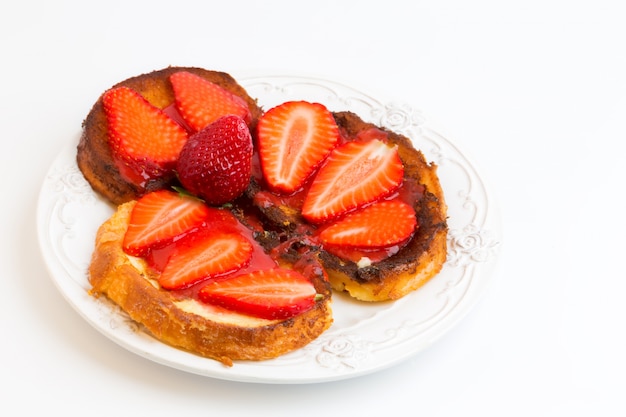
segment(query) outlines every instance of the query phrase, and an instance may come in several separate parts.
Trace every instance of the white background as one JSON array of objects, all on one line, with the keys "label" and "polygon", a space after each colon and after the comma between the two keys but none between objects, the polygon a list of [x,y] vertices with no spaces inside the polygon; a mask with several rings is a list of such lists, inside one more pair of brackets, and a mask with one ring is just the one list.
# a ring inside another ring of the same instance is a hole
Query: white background
[{"label": "white background", "polygon": [[[204,1],[59,1],[4,1],[0,7],[0,176],[2,183],[0,267],[2,283],[0,309],[2,408],[18,415],[57,411],[65,415],[169,415],[183,413],[236,416],[267,415],[290,416],[327,415],[522,416],[625,416],[626,335],[626,273],[624,269],[624,142],[626,135],[626,13],[617,1],[391,1]],[[37,195],[47,169],[61,148],[77,139],[83,118],[101,92],[124,78],[170,65],[193,65],[237,74],[258,71],[318,75],[404,101],[424,112],[477,165],[501,211],[504,238],[493,282],[467,317],[434,345],[398,366],[368,376],[337,382],[293,386],[248,384],[209,379],[162,366],[128,352],[94,330],[66,302],[51,281],[38,249],[35,219]]]}]

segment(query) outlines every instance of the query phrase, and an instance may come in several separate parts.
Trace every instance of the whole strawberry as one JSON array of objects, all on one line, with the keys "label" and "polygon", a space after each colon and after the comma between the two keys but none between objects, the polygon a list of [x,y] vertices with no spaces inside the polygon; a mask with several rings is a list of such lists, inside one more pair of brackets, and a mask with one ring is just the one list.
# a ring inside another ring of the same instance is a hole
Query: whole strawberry
[{"label": "whole strawberry", "polygon": [[201,198],[211,205],[220,205],[239,197],[245,190],[250,182],[253,148],[250,131],[244,120],[238,116],[228,115],[218,119],[188,138],[180,153],[177,164],[177,173],[182,186],[191,193]]}]

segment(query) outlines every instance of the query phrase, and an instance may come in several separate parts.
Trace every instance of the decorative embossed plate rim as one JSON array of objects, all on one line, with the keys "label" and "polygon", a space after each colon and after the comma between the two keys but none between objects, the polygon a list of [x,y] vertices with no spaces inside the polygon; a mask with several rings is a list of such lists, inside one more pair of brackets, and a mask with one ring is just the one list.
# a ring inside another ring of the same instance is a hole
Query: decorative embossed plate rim
[{"label": "decorative embossed plate rim", "polygon": [[449,209],[448,259],[441,273],[419,290],[395,302],[370,304],[358,303],[341,294],[335,294],[333,305],[335,322],[329,330],[305,348],[273,360],[258,362],[236,362],[232,368],[170,347],[155,340],[114,305],[88,295],[87,269],[97,228],[115,209],[93,192],[75,165],[75,142],[69,144],[56,158],[43,181],[38,202],[38,234],[41,250],[54,282],[65,298],[85,320],[109,338],[130,351],[161,364],[200,375],[227,380],[263,383],[314,383],[351,378],[381,370],[405,360],[433,343],[455,325],[472,307],[490,280],[501,237],[498,214],[481,178],[474,167],[455,145],[432,129],[420,112],[403,103],[382,101],[346,85],[319,78],[277,75],[241,78],[241,82],[265,109],[284,101],[301,99],[320,102],[333,111],[350,110],[364,119],[390,128],[411,138],[427,159],[436,163]]}]

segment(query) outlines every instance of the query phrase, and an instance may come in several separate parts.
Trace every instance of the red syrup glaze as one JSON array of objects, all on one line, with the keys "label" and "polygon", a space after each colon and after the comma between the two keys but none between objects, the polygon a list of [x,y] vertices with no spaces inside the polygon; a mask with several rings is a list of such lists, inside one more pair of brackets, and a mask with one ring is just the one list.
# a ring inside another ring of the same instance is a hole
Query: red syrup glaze
[{"label": "red syrup glaze", "polygon": [[365,265],[367,266],[371,263],[375,263],[383,260],[397,253],[410,239],[400,244],[396,244],[392,246],[381,248],[363,248],[329,245],[324,245],[324,249],[328,252],[333,254],[339,258],[352,261],[356,263],[362,262],[367,259],[370,261]]},{"label": "red syrup glaze", "polygon": [[292,209],[300,211],[303,204],[306,193],[306,189],[300,189],[294,193],[287,195],[278,193],[268,190],[263,190],[256,193],[253,198],[253,205],[254,205],[262,209],[266,209],[273,206],[280,207],[286,206]]},{"label": "red syrup glaze", "polygon": [[162,109],[164,113],[186,130],[190,134],[195,133],[195,130],[184,120],[182,116],[177,109],[174,102]]},{"label": "red syrup glaze", "polygon": [[112,152],[113,159],[118,170],[122,178],[128,182],[140,187],[140,189],[145,190],[150,177],[145,171],[139,172],[131,167],[123,160],[117,156],[115,152]]},{"label": "red syrup glaze", "polygon": [[200,288],[212,280],[221,280],[259,270],[266,270],[275,268],[279,265],[270,255],[266,253],[258,242],[254,239],[252,230],[240,223],[234,215],[228,209],[220,209],[211,207],[212,214],[198,231],[192,232],[188,234],[179,241],[173,243],[163,248],[153,250],[144,258],[148,264],[156,273],[160,273],[176,250],[177,245],[185,239],[193,239],[195,234],[200,233],[225,232],[232,233],[237,233],[245,237],[252,245],[253,249],[252,256],[247,265],[233,272],[214,278],[208,278],[186,289],[170,291],[176,295],[185,298],[189,297],[198,299],[197,294]]}]

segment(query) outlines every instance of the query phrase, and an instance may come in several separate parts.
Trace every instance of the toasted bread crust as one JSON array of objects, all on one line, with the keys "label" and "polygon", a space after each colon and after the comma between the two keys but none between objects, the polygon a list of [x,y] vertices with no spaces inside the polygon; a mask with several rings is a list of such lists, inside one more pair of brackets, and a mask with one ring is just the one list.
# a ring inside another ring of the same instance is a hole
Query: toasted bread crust
[{"label": "toasted bread crust", "polygon": [[332,324],[332,312],[330,302],[330,288],[326,282],[315,281],[314,285],[323,298],[316,303],[314,308],[295,317],[281,321],[250,319],[242,326],[239,316],[234,313],[231,320],[226,312],[219,322],[181,308],[179,302],[185,301],[180,295],[157,287],[155,273],[143,268],[141,260],[131,258],[123,252],[122,242],[135,201],[120,205],[112,217],[102,224],[97,233],[95,248],[89,270],[89,278],[92,285],[91,294],[95,296],[104,295],[121,307],[132,319],[141,324],[156,338],[175,347],[217,360],[229,366],[236,360],[262,360],[276,357],[304,346],[324,332]]},{"label": "toasted bread crust", "polygon": [[[83,131],[77,149],[77,164],[84,176],[94,189],[112,203],[117,205],[134,199],[147,192],[162,188],[174,179],[166,178],[151,181],[141,187],[126,180],[121,174],[113,158],[108,141],[108,132],[106,116],[104,112],[101,95],[92,108],[83,122]],[[174,94],[169,79],[170,74],[180,71],[188,71],[217,84],[245,100],[250,110],[252,117],[251,129],[261,113],[261,109],[253,98],[227,73],[192,67],[170,67],[144,74],[127,79],[110,88],[125,86],[138,92],[152,104],[162,109],[174,103]]]}]

